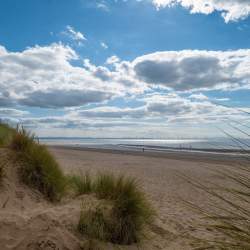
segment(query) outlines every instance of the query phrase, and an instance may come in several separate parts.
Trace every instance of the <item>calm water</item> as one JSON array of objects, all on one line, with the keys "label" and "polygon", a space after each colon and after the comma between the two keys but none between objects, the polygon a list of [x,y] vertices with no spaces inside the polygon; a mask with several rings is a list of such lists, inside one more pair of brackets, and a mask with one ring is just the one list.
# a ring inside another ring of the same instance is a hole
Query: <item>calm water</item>
[{"label": "calm water", "polygon": [[[92,138],[40,138],[40,142],[51,145],[62,145],[83,147],[100,148],[123,149],[132,149],[137,150],[143,148],[141,147],[157,150],[162,150],[170,148],[181,149],[240,149],[239,144],[228,139],[114,139]],[[248,143],[250,146],[250,140],[245,138],[244,143]]]}]

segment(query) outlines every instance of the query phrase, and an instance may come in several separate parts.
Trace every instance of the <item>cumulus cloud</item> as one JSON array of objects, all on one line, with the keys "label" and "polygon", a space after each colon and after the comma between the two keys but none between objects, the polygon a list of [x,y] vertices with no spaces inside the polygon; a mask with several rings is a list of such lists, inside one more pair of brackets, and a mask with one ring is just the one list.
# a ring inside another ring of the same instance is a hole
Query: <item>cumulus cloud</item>
[{"label": "cumulus cloud", "polygon": [[144,107],[134,108],[127,108],[109,107],[97,107],[99,108],[95,108],[87,110],[82,110],[75,113],[81,117],[92,117],[97,118],[95,117],[102,118],[142,118],[146,115]]},{"label": "cumulus cloud", "polygon": [[75,106],[79,106],[91,103],[101,102],[107,100],[111,98],[112,94],[106,92],[94,90],[95,91],[87,90],[88,91],[82,90],[72,89],[68,90],[66,89],[62,90],[56,89],[49,89],[45,91],[38,90],[40,91],[36,91],[29,93],[24,99],[19,99],[19,104],[23,105],[35,107],[50,108],[71,107]]},{"label": "cumulus cloud", "polygon": [[59,108],[74,106],[79,106],[95,102],[102,102],[109,99],[115,95],[120,95],[119,87],[114,83],[105,84],[101,79],[94,76],[92,72],[83,67],[78,67],[71,64],[71,60],[77,60],[78,56],[70,47],[59,44],[54,44],[44,47],[36,46],[32,48],[28,48],[21,52],[9,52],[4,47],[0,47],[0,106],[7,106],[24,105],[29,106]]},{"label": "cumulus cloud", "polygon": [[[180,123],[199,121],[204,123],[219,122],[229,117],[239,121],[245,115],[227,106],[218,105],[215,101],[225,101],[229,99],[217,99],[206,96],[204,90],[250,88],[250,50],[220,51],[201,51],[191,50],[158,52],[138,57],[131,61],[124,61],[115,56],[109,57],[103,65],[96,65],[87,60],[82,61],[73,49],[60,43],[55,43],[44,47],[38,46],[31,47],[19,52],[11,52],[0,45],[0,119],[16,123],[19,122],[28,127],[37,128],[73,129],[100,130],[104,129],[113,135],[115,126],[118,137],[123,132],[128,134],[132,129],[137,137],[137,131],[149,131],[157,128],[157,132],[162,132],[165,125]],[[34,110],[29,107],[37,107],[46,109],[64,109],[61,115],[52,110],[48,113],[58,115],[48,117],[32,117]],[[21,110],[27,106],[31,113]],[[77,60],[77,65],[72,61]],[[120,108],[120,100],[123,105]]]},{"label": "cumulus cloud", "polygon": [[106,106],[82,110],[78,110],[70,112],[70,116],[78,119],[85,118],[91,119],[112,120],[132,120],[137,122],[146,121],[155,121],[159,120],[172,121],[177,119],[190,119],[190,117],[195,117],[205,121],[210,121],[225,119],[226,117],[230,117],[234,115],[239,115],[237,111],[232,108],[221,106],[214,103],[210,102],[208,98],[195,98],[190,99],[190,97],[185,98],[174,94],[167,94],[163,95],[157,94],[153,94],[140,99],[144,104],[142,106],[131,108],[122,108]]},{"label": "cumulus cloud", "polygon": [[250,80],[249,67],[250,69],[250,50],[237,50],[235,51],[228,51],[224,52],[220,51],[180,51],[158,52],[140,57],[136,58],[132,63],[135,72],[135,76],[141,80],[154,85],[159,85],[171,88],[180,91],[184,91],[197,89],[230,88],[244,86],[249,86]]},{"label": "cumulus cloud", "polygon": [[158,52],[139,57],[132,61],[123,61],[115,56],[108,58],[104,66],[97,66],[93,64],[88,60],[84,61],[82,66],[73,66],[72,60],[79,60],[78,56],[74,50],[68,46],[61,44],[50,44],[52,45],[42,47],[38,46],[26,49],[20,52],[10,52],[0,45],[0,107],[14,107],[18,105],[46,108],[60,108],[80,106],[92,103],[102,103],[115,97],[134,96],[150,91],[158,91],[157,87],[181,91],[195,91],[200,90],[250,88],[250,50],[222,51],[174,51]]},{"label": "cumulus cloud", "polygon": [[107,60],[110,62],[105,64],[112,64],[112,69],[109,68],[105,66],[97,66],[91,63],[88,59],[84,60],[84,65],[85,67],[88,71],[90,73],[96,78],[108,84],[109,85],[113,83],[116,87],[118,87],[123,94],[131,94],[135,95],[143,92],[148,89],[147,84],[135,78],[134,73],[134,71],[131,62],[125,61],[119,61],[117,57],[112,57]]},{"label": "cumulus cloud", "polygon": [[190,10],[191,13],[195,13],[210,14],[215,11],[219,11],[226,22],[235,21],[246,18],[250,15],[250,0],[152,0],[153,4],[157,7],[157,9],[161,8],[170,7],[177,5],[180,5],[185,8]]},{"label": "cumulus cloud", "polygon": [[106,64],[114,64],[119,62],[121,60],[115,55],[112,56],[108,58],[107,57]]},{"label": "cumulus cloud", "polygon": [[[99,136],[103,137],[103,135],[112,137],[131,136],[151,136],[155,133],[162,137],[163,135],[172,136],[176,133],[176,126],[182,126],[183,130],[177,132],[179,136],[181,132],[185,137],[185,132],[197,124],[199,133],[202,126],[206,125],[211,127],[210,123],[215,124],[219,124],[223,121],[228,121],[233,119],[239,121],[245,121],[247,115],[232,108],[215,104],[208,100],[204,100],[181,96],[173,93],[164,94],[150,93],[138,99],[141,104],[139,107],[130,107],[102,106],[91,108],[74,108],[67,109],[63,115],[39,117],[22,116],[12,117],[4,117],[4,120],[15,123],[19,122],[26,127],[30,128],[46,135],[48,131],[53,131],[53,135],[59,132],[58,136],[66,135],[66,131],[74,132],[74,136],[80,135],[84,131],[83,136]],[[171,125],[174,130],[170,132]]]}]

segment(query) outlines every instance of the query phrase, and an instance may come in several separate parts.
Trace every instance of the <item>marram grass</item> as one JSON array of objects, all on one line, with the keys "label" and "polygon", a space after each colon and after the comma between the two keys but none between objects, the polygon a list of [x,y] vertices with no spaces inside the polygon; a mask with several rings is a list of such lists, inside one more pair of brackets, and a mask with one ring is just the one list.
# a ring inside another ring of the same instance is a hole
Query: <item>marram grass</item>
[{"label": "marram grass", "polygon": [[110,199],[114,198],[116,187],[116,180],[113,174],[109,173],[99,173],[96,178],[93,184],[93,188],[96,195],[99,199]]},{"label": "marram grass", "polygon": [[28,132],[23,128],[17,128],[10,144],[12,149],[17,152],[18,158],[21,164],[20,173],[22,181],[28,185],[39,190],[42,193],[50,200],[53,201],[60,200],[65,191],[66,183],[66,179],[59,165],[51,154],[48,150],[46,146],[39,144],[34,135]]},{"label": "marram grass", "polygon": [[15,130],[8,125],[6,124],[4,124],[0,122],[0,146],[7,146],[10,142],[13,134]]},{"label": "marram grass", "polygon": [[[87,173],[65,177],[57,162],[48,150],[46,146],[40,144],[33,134],[29,132],[22,127],[19,127],[15,130],[3,125],[0,128],[0,143],[4,143],[9,146],[16,154],[20,164],[20,172],[21,180],[28,185],[40,191],[48,199],[52,201],[60,200],[63,195],[68,184],[72,187],[77,195],[92,193],[99,199],[105,199],[109,206],[99,206],[88,211],[82,211],[78,225],[79,232],[85,235],[89,236],[89,240],[93,238],[118,244],[123,244],[127,245],[139,242],[145,226],[151,222],[154,215],[154,213],[146,198],[144,193],[141,191],[137,182],[134,178],[126,177],[122,176],[118,177],[108,173],[100,173],[94,179]],[[0,181],[3,174],[3,169],[0,164]],[[2,133],[6,128],[9,133],[6,138],[6,133]]]},{"label": "marram grass", "polygon": [[35,137],[36,136],[22,127],[17,126],[17,127],[14,133],[13,134],[10,145],[12,149],[18,152],[23,152],[27,150],[28,148],[34,146],[32,145],[38,144],[38,142]]},{"label": "marram grass", "polygon": [[202,247],[198,249],[217,249],[224,250],[228,249],[233,250],[250,250],[250,169],[236,165],[230,170],[220,170],[214,171],[220,176],[227,180],[228,185],[222,187],[214,184],[214,188],[210,188],[196,180],[194,180],[189,177],[184,177],[187,181],[217,202],[213,204],[212,207],[202,208],[187,202],[186,203],[190,207],[202,215],[206,221],[204,226],[212,232],[213,239],[199,238],[195,239]]},{"label": "marram grass", "polygon": [[73,189],[75,191],[76,195],[80,195],[87,194],[91,193],[93,190],[93,185],[92,180],[89,174],[89,172],[86,172],[84,175],[81,171],[78,175],[74,174],[75,175],[68,176],[68,180],[69,184]]},{"label": "marram grass", "polygon": [[81,214],[78,226],[79,231],[83,234],[87,235],[92,238],[96,238],[100,240],[108,241],[114,243],[127,245],[139,242],[146,225],[150,223],[152,220],[154,213],[143,192],[139,188],[138,184],[134,178],[120,176],[119,178],[111,174],[105,173],[97,176],[94,182],[94,188],[93,190],[98,198],[107,200],[112,203],[110,207],[102,206],[96,208],[88,211],[83,211]]}]

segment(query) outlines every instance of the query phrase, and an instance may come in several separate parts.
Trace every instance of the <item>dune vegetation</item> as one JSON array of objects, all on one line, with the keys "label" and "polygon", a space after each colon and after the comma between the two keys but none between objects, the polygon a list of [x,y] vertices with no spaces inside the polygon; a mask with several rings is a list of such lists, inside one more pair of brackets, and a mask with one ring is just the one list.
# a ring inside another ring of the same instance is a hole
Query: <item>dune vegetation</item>
[{"label": "dune vegetation", "polygon": [[47,198],[52,201],[60,200],[63,195],[65,191],[66,183],[66,179],[63,173],[55,159],[47,149],[46,146],[40,144],[34,135],[26,131],[22,126],[21,128],[17,127],[17,128],[13,134],[10,146],[17,154],[17,158],[21,164],[20,171],[20,175],[23,182],[30,186],[39,190]]},{"label": "dune vegetation", "polygon": [[76,174],[74,175],[68,176],[68,182],[69,184],[72,188],[74,192],[77,196],[79,195],[88,194],[92,192],[93,190],[93,185],[92,180],[89,174],[89,172],[84,173],[80,172],[77,176]]},{"label": "dune vegetation", "polygon": [[149,224],[152,220],[154,213],[146,198],[144,193],[140,191],[138,184],[134,178],[121,176],[117,177],[108,173],[99,173],[92,183],[92,192],[94,192],[99,199],[104,199],[110,202],[107,206],[100,206],[91,210],[82,212],[79,223],[78,228],[81,233],[89,235],[91,237],[96,238],[118,244],[130,244],[139,242],[146,224]]},{"label": "dune vegetation", "polygon": [[9,144],[13,134],[15,130],[6,124],[4,124],[0,122],[0,146],[5,146]]},{"label": "dune vegetation", "polygon": [[83,210],[81,214],[78,226],[79,232],[90,237],[119,244],[131,244],[139,241],[145,228],[143,227],[151,222],[154,215],[154,212],[147,200],[144,193],[140,191],[139,185],[134,178],[121,176],[115,176],[111,173],[100,173],[93,177],[87,172],[86,174],[74,175],[69,177],[69,183],[77,195],[93,193],[98,199],[103,200],[103,204],[87,211]]},{"label": "dune vegetation", "polygon": [[243,175],[238,173],[237,169],[232,170],[225,174],[221,172],[218,174],[224,174],[220,176],[222,176],[232,183],[233,183],[235,187],[218,187],[213,189],[209,189],[201,184],[199,188],[208,194],[216,199],[220,205],[217,206],[217,212],[212,212],[204,210],[200,210],[201,213],[206,214],[206,218],[211,222],[206,226],[215,232],[216,232],[217,236],[215,239],[210,240],[202,239],[203,244],[205,243],[206,246],[212,247],[215,249],[250,249],[250,179],[250,175],[249,169],[244,168],[242,171]]},{"label": "dune vegetation", "polygon": [[[22,127],[18,127],[15,129],[5,124],[0,124],[0,138],[1,146],[9,147],[14,153],[15,157],[20,163],[20,167],[18,170],[20,174],[21,180],[28,185],[38,190],[45,195],[45,197],[52,201],[58,200],[61,198],[64,191],[66,182],[64,175],[57,162],[44,145],[40,145],[38,141],[34,135],[26,130]],[[0,176],[3,176],[3,167],[0,167]]]},{"label": "dune vegetation", "polygon": [[[12,128],[7,125],[0,125],[1,130],[0,139],[2,143],[1,145],[9,148],[15,157],[14,157],[18,163],[18,171],[21,181],[32,188],[41,192],[45,198],[52,202],[59,201],[69,190],[73,190],[74,196],[79,196],[85,194],[93,195],[100,200],[100,204],[96,207],[87,210],[82,210],[78,225],[78,230],[83,236],[104,241],[120,244],[130,244],[139,242],[146,225],[152,221],[154,213],[146,198],[145,194],[141,191],[138,184],[135,179],[123,176],[117,177],[109,173],[99,173],[97,176],[91,177],[88,172],[75,175],[65,176],[59,165],[45,145],[40,144],[35,135],[29,132],[22,127]],[[2,166],[0,166],[0,180],[3,175],[4,171]],[[84,203],[84,197],[80,197],[82,198]]]},{"label": "dune vegetation", "polygon": [[[250,160],[250,145],[245,141],[225,132],[226,135],[236,144],[240,151],[241,162],[231,162],[233,163],[230,169],[221,168],[214,171],[213,172],[216,176],[224,180],[227,184],[226,186],[218,185],[211,182],[209,187],[205,184],[186,176],[184,177],[190,184],[203,192],[207,196],[213,199],[214,203],[211,207],[203,208],[185,201],[188,206],[194,209],[206,219],[205,228],[211,231],[215,237],[211,239],[201,238],[196,239],[202,247],[199,249],[219,249],[223,250],[227,249],[244,250],[250,249],[250,170],[249,166]],[[244,130],[234,126],[233,128],[250,138],[250,135]]]},{"label": "dune vegetation", "polygon": [[[60,201],[69,190],[73,191],[74,198],[80,198],[84,204],[85,195],[91,195],[97,198],[99,202],[96,206],[81,210],[78,225],[74,225],[83,237],[87,237],[91,242],[95,239],[116,244],[120,244],[127,245],[139,242],[144,235],[148,225],[151,223],[154,217],[154,212],[145,195],[141,190],[137,181],[133,177],[116,176],[111,173],[99,173],[93,176],[89,174],[89,172],[65,176],[59,165],[47,148],[46,146],[40,144],[38,139],[31,133],[21,127],[14,129],[4,124],[0,124],[0,146],[9,148],[14,155],[19,164],[18,172],[21,180],[29,186],[41,192],[50,201]],[[211,239],[203,238],[196,238],[195,241],[198,242],[202,249],[250,249],[250,196],[249,145],[240,144],[242,151],[242,155],[245,161],[240,164],[234,164],[230,170],[217,169],[215,174],[227,180],[228,185],[222,187],[212,183],[209,187],[203,183],[186,176],[181,176],[188,182],[203,192],[207,196],[211,196],[216,203],[212,204],[213,208],[207,207],[207,209],[195,206],[186,201],[186,204],[194,209],[205,218],[205,226],[213,235]],[[0,163],[0,183],[4,176],[5,165],[2,160]]]}]

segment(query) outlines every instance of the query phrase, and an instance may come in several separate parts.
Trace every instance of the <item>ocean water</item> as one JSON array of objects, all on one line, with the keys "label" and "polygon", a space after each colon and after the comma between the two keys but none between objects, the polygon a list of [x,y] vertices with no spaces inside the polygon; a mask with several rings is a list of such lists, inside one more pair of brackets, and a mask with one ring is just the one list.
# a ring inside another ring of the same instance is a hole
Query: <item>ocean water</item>
[{"label": "ocean water", "polygon": [[[59,145],[72,146],[94,148],[103,148],[125,150],[142,150],[142,148],[146,149],[157,150],[166,150],[170,149],[183,150],[199,150],[203,149],[212,150],[239,150],[242,146],[239,142],[230,140],[226,138],[206,139],[134,139],[112,138],[65,138],[61,137],[59,138],[40,138],[40,142],[45,144],[52,145]],[[250,139],[241,139],[243,143],[250,145]]]}]

